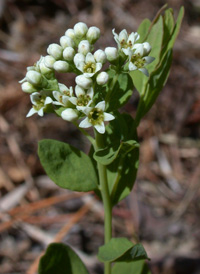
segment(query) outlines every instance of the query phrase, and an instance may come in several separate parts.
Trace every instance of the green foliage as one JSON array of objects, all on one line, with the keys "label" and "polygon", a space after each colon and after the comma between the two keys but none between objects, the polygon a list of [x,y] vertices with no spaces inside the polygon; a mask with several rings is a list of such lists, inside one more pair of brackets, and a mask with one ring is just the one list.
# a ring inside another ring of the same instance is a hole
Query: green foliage
[{"label": "green foliage", "polygon": [[141,244],[134,244],[127,239],[125,238],[112,238],[109,243],[106,244],[100,247],[99,250],[98,257],[100,261],[105,262],[127,262],[137,260],[141,260],[148,259],[146,252],[144,248]]},{"label": "green foliage", "polygon": [[45,254],[40,260],[39,267],[39,271],[38,269],[39,274],[57,274],[55,273],[62,274],[89,274],[84,264],[83,263],[74,251],[68,246],[64,244],[60,243],[53,243],[48,246],[48,247]]},{"label": "green foliage", "polygon": [[123,274],[128,273],[133,274],[151,274],[151,273],[147,265],[144,260],[138,260],[140,261],[126,262],[119,262],[115,263],[112,269],[112,274]]},{"label": "green foliage", "polygon": [[93,190],[99,186],[97,184],[98,180],[93,165],[90,158],[86,154],[70,145],[59,141],[51,140],[46,139],[39,142],[38,154],[42,165],[44,168],[47,174],[56,184],[62,188],[66,188],[71,190],[85,192]]},{"label": "green foliage", "polygon": [[118,109],[127,103],[131,96],[133,92],[133,83],[131,78],[128,73],[123,73],[117,74],[117,72],[112,70],[110,70],[106,72],[108,72],[110,77],[110,80],[107,86],[107,94],[105,100],[107,104],[107,111],[114,111]]},{"label": "green foliage", "polygon": [[[115,115],[116,119],[110,122],[106,129],[106,133],[104,137],[105,142],[109,147],[113,147],[113,151],[116,151],[111,158],[113,161],[107,165],[107,174],[109,185],[109,189],[113,206],[118,203],[122,199],[128,195],[132,189],[136,177],[139,161],[139,150],[137,140],[137,134],[134,121],[130,115],[124,113],[122,114],[116,112]],[[96,156],[99,155],[100,152],[97,152]],[[115,150],[116,146],[119,149]],[[106,155],[104,159],[102,156],[105,162]],[[107,157],[109,158],[109,153]],[[111,145],[114,144],[114,146]]]},{"label": "green foliage", "polygon": [[184,8],[182,7],[179,12],[179,14],[176,23],[174,22],[173,11],[172,9],[167,9],[163,16],[159,13],[150,26],[148,31],[143,27],[149,25],[148,21],[144,21],[141,26],[138,30],[141,36],[141,40],[145,39],[147,41],[151,44],[152,50],[150,55],[155,57],[155,61],[148,65],[147,68],[150,74],[149,78],[145,77],[142,73],[138,71],[134,71],[130,73],[134,84],[136,88],[140,94],[140,99],[136,115],[136,124],[138,125],[142,117],[147,113],[154,103],[166,82],[169,75],[170,68],[172,60],[172,49],[175,42],[177,36],[179,32],[184,13]]}]

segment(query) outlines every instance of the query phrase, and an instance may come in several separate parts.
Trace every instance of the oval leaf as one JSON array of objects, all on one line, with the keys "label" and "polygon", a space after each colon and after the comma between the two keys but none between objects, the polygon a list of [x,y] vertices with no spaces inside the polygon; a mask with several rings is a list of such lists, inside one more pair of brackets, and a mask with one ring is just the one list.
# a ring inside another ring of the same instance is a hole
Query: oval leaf
[{"label": "oval leaf", "polygon": [[108,243],[104,245],[99,248],[98,257],[100,261],[105,262],[112,262],[116,260],[122,256],[129,250],[133,247],[133,243],[128,240],[129,239],[123,238],[112,238]]},{"label": "oval leaf", "polygon": [[145,261],[141,260],[140,261],[126,262],[121,262],[115,263],[112,269],[112,274],[122,274],[126,273],[143,274],[151,274],[151,272],[148,267]]},{"label": "oval leaf", "polygon": [[97,184],[98,180],[91,160],[85,153],[70,145],[65,143],[48,139],[46,139],[39,142],[38,153],[41,163],[45,170],[48,176],[59,186],[67,189],[76,191],[85,192],[97,189],[98,185]]},{"label": "oval leaf", "polygon": [[55,273],[62,274],[89,274],[85,266],[81,260],[73,250],[68,246],[61,243],[53,243],[48,246],[48,247],[45,254],[41,257],[39,265],[39,271],[38,269],[39,274],[57,274]]}]

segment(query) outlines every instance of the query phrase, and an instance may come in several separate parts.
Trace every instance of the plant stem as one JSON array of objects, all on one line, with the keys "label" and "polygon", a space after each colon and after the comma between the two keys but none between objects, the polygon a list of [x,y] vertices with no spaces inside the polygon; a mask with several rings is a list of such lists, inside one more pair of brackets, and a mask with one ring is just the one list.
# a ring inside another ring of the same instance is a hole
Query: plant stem
[{"label": "plant stem", "polygon": [[[109,242],[112,236],[112,209],[111,200],[109,192],[107,176],[106,170],[106,166],[101,164],[97,162],[99,177],[100,185],[100,191],[101,191],[104,208],[104,242],[105,244]],[[95,131],[96,143],[94,146],[95,151],[96,150],[104,147],[102,135]],[[107,261],[104,265],[104,274],[111,274],[111,263]]]}]

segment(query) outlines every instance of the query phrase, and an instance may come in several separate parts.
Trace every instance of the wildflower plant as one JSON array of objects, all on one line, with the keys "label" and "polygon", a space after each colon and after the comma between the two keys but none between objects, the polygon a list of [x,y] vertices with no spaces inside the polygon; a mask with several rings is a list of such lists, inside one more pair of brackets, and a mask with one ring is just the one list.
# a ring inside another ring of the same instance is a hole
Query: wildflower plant
[{"label": "wildflower plant", "polygon": [[[88,139],[91,144],[89,155],[66,143],[48,139],[39,142],[38,154],[42,165],[50,178],[59,186],[66,189],[83,192],[94,191],[103,202],[105,215],[105,244],[99,248],[98,257],[105,267],[105,274],[141,273],[145,274],[149,273],[145,260],[149,258],[141,243],[133,243],[125,238],[112,238],[112,208],[129,194],[134,186],[139,162],[139,145],[137,135],[137,128],[142,118],[151,108],[167,80],[172,59],[172,49],[180,28],[184,11],[181,7],[176,23],[174,19],[173,10],[163,7],[158,13],[155,19],[151,23],[147,18],[143,21],[136,32],[128,33],[125,29],[119,32],[114,29],[113,34],[116,46],[103,49],[95,49],[95,43],[100,37],[100,29],[94,26],[88,27],[84,22],[79,22],[72,28],[68,29],[60,39],[60,44],[53,43],[48,46],[46,56],[42,56],[36,64],[27,68],[26,76],[21,82],[22,90],[30,95],[32,107],[28,113],[27,118],[37,113],[40,117],[47,113],[53,113],[65,120],[74,124]],[[49,245],[45,255],[40,259],[39,270],[40,274],[62,273],[83,274],[89,273],[80,259],[69,246],[57,243]],[[140,97],[135,117],[131,117],[128,113],[124,113],[121,109],[135,92],[139,93]],[[75,73],[75,87],[69,86],[65,83],[59,83],[54,72]],[[93,133],[86,129],[93,128]]]}]

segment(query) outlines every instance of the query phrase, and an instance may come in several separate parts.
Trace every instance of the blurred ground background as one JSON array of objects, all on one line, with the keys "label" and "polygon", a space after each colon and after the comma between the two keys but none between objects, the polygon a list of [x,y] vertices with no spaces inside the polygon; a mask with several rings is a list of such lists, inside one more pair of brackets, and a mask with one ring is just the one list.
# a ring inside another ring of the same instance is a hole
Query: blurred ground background
[{"label": "blurred ground background", "polygon": [[[18,82],[25,76],[26,68],[38,60],[41,55],[45,55],[48,44],[59,41],[65,30],[81,20],[90,26],[95,25],[101,29],[102,37],[96,45],[101,48],[115,45],[111,30],[115,27],[117,32],[125,28],[130,32],[135,31],[145,16],[151,20],[166,1],[154,0],[150,1],[140,0],[67,0],[19,0],[0,0],[0,7],[0,266],[0,274],[32,274],[37,272],[38,258],[49,242],[60,241],[73,245],[89,269],[91,273],[102,273],[102,266],[97,261],[95,256],[99,245],[103,244],[103,207],[93,194],[80,194],[58,189],[46,176],[37,157],[37,143],[40,139],[49,138],[65,141],[87,152],[88,144],[73,126],[52,115],[46,115],[42,118],[33,115],[29,120],[25,117],[31,106],[29,96],[23,93]],[[126,236],[132,240],[139,239],[145,247],[151,260],[149,264],[153,274],[200,274],[200,161],[200,38],[200,0],[172,0],[167,3],[173,8],[176,16],[181,5],[184,5],[186,12],[181,32],[175,45],[173,63],[169,80],[151,111],[143,119],[138,132],[141,145],[140,166],[134,191],[114,209],[114,236]],[[59,80],[68,85],[73,84],[73,79],[65,75],[59,75]],[[126,107],[127,111],[134,116],[136,107],[133,99]]]}]

